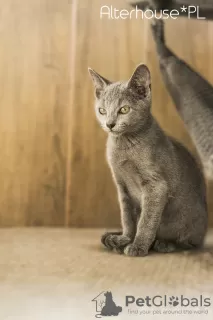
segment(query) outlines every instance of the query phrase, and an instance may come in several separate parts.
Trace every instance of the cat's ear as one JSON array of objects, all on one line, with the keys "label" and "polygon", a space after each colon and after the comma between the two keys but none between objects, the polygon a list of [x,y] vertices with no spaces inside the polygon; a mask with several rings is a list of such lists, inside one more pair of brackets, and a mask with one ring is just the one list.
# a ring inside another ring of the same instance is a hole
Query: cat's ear
[{"label": "cat's ear", "polygon": [[143,64],[140,64],[135,70],[133,74],[128,82],[128,88],[130,88],[132,90],[137,94],[143,98],[144,97],[146,97],[151,90],[151,77],[150,72],[147,66]]},{"label": "cat's ear", "polygon": [[94,69],[88,68],[89,73],[92,79],[95,89],[95,94],[97,98],[100,98],[101,94],[104,90],[111,82],[98,74],[98,73],[93,70]]}]

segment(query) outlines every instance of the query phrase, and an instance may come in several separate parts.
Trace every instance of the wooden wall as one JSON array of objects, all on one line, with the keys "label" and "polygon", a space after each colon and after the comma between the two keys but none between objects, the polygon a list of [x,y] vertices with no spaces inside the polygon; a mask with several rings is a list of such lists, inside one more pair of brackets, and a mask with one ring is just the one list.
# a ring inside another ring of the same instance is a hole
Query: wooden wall
[{"label": "wooden wall", "polygon": [[[148,20],[116,20],[100,19],[100,6],[112,4],[118,8],[129,8],[125,0],[112,1],[108,0],[0,0],[0,133],[0,148],[1,152],[0,163],[1,184],[0,189],[0,226],[68,226],[91,227],[114,227],[119,225],[119,212],[116,193],[105,158],[105,144],[106,136],[96,122],[93,107],[93,88],[87,71],[88,65],[112,80],[127,79],[137,64],[144,61],[151,69],[153,84],[153,111],[163,128],[181,141],[194,152],[192,143],[180,119],[162,82]],[[213,84],[213,22],[197,21],[180,19],[166,22],[166,34],[169,44],[177,54],[199,71]],[[213,184],[209,189],[209,198],[212,226],[213,217]]]},{"label": "wooden wall", "polygon": [[1,152],[0,163],[1,188],[0,193],[0,226],[27,225],[65,225],[65,208],[64,201],[65,197],[66,169],[68,137],[67,132],[68,125],[69,89],[69,73],[70,19],[71,11],[70,4],[65,0],[9,0],[0,2],[0,115],[0,148]]}]

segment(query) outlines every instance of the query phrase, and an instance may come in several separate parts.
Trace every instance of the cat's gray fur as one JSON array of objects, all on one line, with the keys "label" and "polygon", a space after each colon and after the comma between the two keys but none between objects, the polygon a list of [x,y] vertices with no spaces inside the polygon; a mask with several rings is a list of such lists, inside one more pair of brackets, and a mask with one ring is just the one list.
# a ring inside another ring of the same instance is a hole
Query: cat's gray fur
[{"label": "cat's gray fur", "polygon": [[157,49],[161,72],[167,89],[172,97],[178,112],[182,118],[189,133],[198,151],[207,177],[213,180],[213,87],[200,75],[182,60],[180,59],[166,46],[164,36],[164,24],[162,20],[155,19],[152,25],[152,29]]},{"label": "cat's gray fur", "polygon": [[[129,1],[133,6],[137,6],[138,9],[145,10],[151,7],[158,11],[167,9],[170,13],[174,9],[179,11],[179,16],[187,16],[188,18],[188,10],[186,11],[180,10],[184,6],[192,6],[199,7],[199,12],[197,10],[191,9],[190,18],[197,18],[199,13],[199,18],[203,18],[211,20],[213,20],[213,0],[142,0],[138,1]],[[194,13],[191,12],[194,11]]]},{"label": "cat's gray fur", "polygon": [[[102,241],[106,247],[120,251],[131,256],[142,256],[147,255],[150,247],[159,252],[171,252],[178,249],[188,249],[202,246],[207,228],[207,217],[206,194],[204,178],[198,165],[190,153],[179,143],[165,134],[151,114],[151,86],[150,73],[146,65],[139,65],[129,81],[112,83],[102,77],[93,70],[89,69],[95,88],[96,99],[95,104],[95,110],[97,118],[102,128],[108,133],[107,150],[107,158],[117,189],[121,212],[122,233],[108,233],[103,236]],[[124,115],[117,113],[123,105],[131,107],[130,112]],[[108,114],[102,116],[99,112],[99,108],[104,108]]]}]

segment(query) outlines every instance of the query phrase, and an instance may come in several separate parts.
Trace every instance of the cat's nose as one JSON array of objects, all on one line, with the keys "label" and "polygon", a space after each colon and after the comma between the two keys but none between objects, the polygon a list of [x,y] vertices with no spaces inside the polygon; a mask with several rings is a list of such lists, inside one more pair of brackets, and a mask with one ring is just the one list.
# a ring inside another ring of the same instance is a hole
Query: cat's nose
[{"label": "cat's nose", "polygon": [[110,130],[114,127],[116,123],[114,122],[107,122],[106,125]]}]

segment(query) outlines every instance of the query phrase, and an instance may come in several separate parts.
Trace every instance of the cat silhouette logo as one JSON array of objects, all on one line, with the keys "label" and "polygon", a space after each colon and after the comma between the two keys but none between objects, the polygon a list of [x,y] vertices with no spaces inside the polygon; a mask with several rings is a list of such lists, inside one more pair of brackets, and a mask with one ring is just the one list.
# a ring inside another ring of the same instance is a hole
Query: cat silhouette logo
[{"label": "cat silhouette logo", "polygon": [[116,305],[116,304],[113,299],[112,292],[108,291],[104,292],[104,291],[102,292],[91,301],[94,301],[96,304],[96,312],[99,312],[95,315],[97,319],[98,318],[99,318],[107,316],[118,316],[121,311],[122,311],[122,307]]}]

